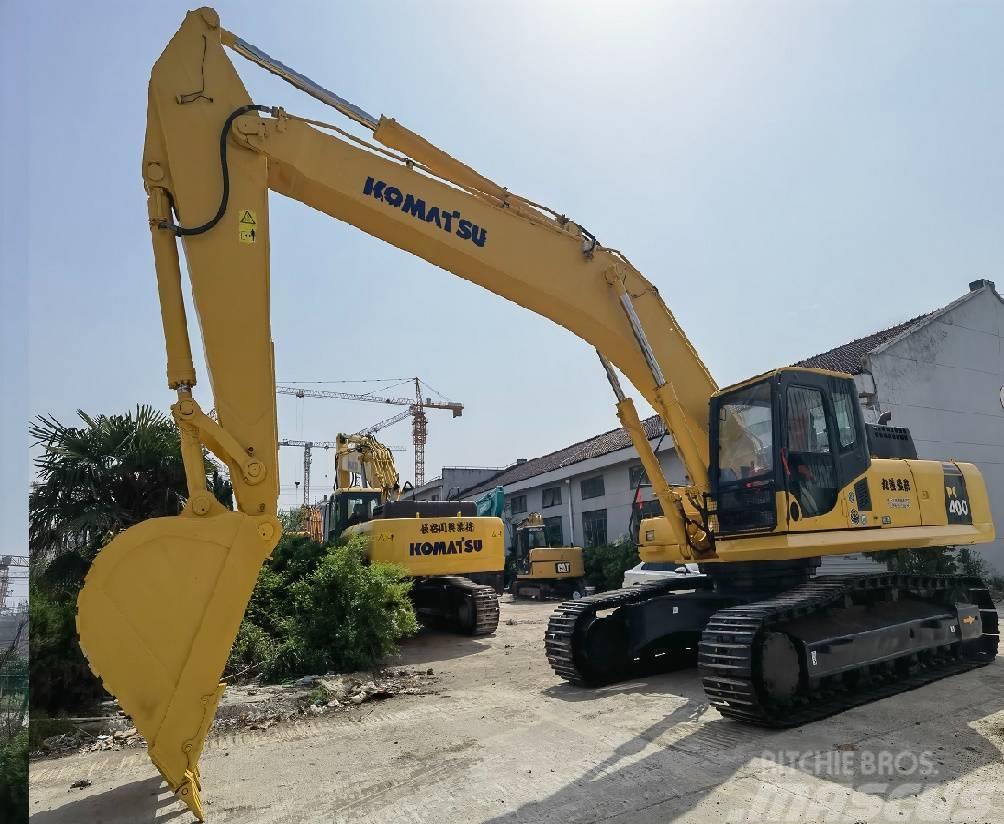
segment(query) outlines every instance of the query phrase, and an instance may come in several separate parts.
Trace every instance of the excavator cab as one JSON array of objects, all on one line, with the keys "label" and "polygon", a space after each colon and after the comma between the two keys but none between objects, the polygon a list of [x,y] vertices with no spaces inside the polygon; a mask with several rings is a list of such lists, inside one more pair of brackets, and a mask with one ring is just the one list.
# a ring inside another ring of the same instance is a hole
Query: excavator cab
[{"label": "excavator cab", "polygon": [[870,458],[864,423],[852,376],[822,370],[782,369],[720,391],[712,397],[710,409],[712,498],[717,522],[715,532],[721,535],[777,530],[780,522],[784,529],[805,528],[805,521],[832,513],[837,505],[840,491],[869,468]]},{"label": "excavator cab", "polygon": [[351,526],[367,522],[374,517],[374,512],[381,504],[381,491],[374,489],[350,489],[336,491],[327,500],[322,508],[323,532],[328,542],[336,541],[344,530]]},{"label": "excavator cab", "polygon": [[581,547],[561,546],[559,537],[553,546],[545,521],[539,512],[533,512],[522,522],[515,526],[513,548],[516,576],[511,585],[511,592],[514,597],[531,594],[541,598],[551,595],[578,598],[585,594],[586,588],[583,556]]},{"label": "excavator cab", "polygon": [[545,526],[541,523],[518,528],[516,532],[516,567],[519,573],[529,574],[531,570],[530,554],[532,549],[549,547],[549,543]]}]

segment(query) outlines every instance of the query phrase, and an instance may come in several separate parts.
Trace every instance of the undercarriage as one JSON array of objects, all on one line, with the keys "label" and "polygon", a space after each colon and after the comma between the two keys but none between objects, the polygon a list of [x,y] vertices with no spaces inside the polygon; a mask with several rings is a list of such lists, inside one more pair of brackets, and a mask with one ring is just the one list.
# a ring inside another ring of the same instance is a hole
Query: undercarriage
[{"label": "undercarriage", "polygon": [[499,604],[496,589],[490,585],[476,583],[469,578],[457,576],[440,576],[415,579],[411,593],[417,616],[422,624],[432,628],[474,636],[491,634],[496,630],[499,619]]},{"label": "undercarriage", "polygon": [[551,617],[544,642],[553,671],[572,683],[591,686],[698,664],[707,699],[724,717],[777,728],[795,726],[991,662],[997,654],[999,638],[998,616],[987,589],[979,579],[956,576],[903,575],[894,573],[809,578],[819,559],[788,562],[760,562],[719,565],[702,574],[618,590],[563,603]]}]

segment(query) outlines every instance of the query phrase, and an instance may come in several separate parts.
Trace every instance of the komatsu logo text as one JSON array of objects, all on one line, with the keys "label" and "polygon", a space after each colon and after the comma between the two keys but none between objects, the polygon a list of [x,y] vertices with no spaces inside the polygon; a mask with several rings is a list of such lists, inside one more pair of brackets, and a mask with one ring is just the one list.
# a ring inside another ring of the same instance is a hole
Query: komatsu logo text
[{"label": "komatsu logo text", "polygon": [[445,232],[454,234],[464,240],[469,240],[479,247],[485,247],[487,239],[487,229],[479,227],[476,223],[462,218],[459,210],[452,210],[438,206],[428,206],[424,200],[388,184],[384,181],[368,177],[364,185],[363,193],[411,215],[417,220],[433,223]]},{"label": "komatsu logo text", "polygon": [[482,551],[484,541],[476,539],[463,539],[451,541],[421,542],[410,542],[410,556],[427,555],[439,555],[469,553]]}]

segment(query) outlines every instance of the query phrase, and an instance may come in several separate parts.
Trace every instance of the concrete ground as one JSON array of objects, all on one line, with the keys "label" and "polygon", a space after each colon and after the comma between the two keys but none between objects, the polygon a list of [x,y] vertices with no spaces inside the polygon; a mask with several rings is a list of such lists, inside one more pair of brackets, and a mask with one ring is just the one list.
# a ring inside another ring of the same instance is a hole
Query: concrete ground
[{"label": "concrete ground", "polygon": [[[769,822],[1003,822],[1004,816],[1004,661],[795,730],[771,733],[725,720],[707,706],[694,669],[591,690],[570,687],[551,673],[543,654],[543,632],[554,603],[513,602],[506,595],[497,635],[478,640],[425,632],[407,643],[395,665],[432,667],[439,678],[439,695],[396,697],[342,713],[209,740],[201,762],[208,821],[289,824],[308,822],[559,824],[611,821],[626,824]],[[187,822],[194,819],[168,792],[142,749],[77,755],[33,763],[30,788],[32,824]],[[69,788],[82,777],[94,782],[83,791]]]}]

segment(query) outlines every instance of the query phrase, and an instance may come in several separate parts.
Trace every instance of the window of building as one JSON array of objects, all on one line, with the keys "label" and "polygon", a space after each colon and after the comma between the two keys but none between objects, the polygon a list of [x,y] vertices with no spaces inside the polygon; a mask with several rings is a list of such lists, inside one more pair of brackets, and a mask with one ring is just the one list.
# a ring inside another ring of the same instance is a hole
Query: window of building
[{"label": "window of building", "polygon": [[629,467],[629,476],[630,488],[633,490],[641,486],[646,486],[650,485],[648,477],[643,465],[638,464]]},{"label": "window of building", "polygon": [[583,546],[588,547],[594,547],[603,545],[607,543],[607,514],[605,509],[582,512],[583,534]]},{"label": "window of building", "polygon": [[527,499],[525,494],[520,495],[511,496],[510,503],[511,511],[513,515],[524,513],[527,511]]},{"label": "window of building", "polygon": [[605,494],[604,479],[602,475],[582,480],[580,486],[582,500],[603,496]]},{"label": "window of building", "polygon": [[562,516],[549,517],[544,519],[544,523],[549,546],[555,547],[564,545],[562,522]]},{"label": "window of building", "polygon": [[545,488],[542,491],[542,508],[547,508],[561,505],[562,503],[561,486]]}]

